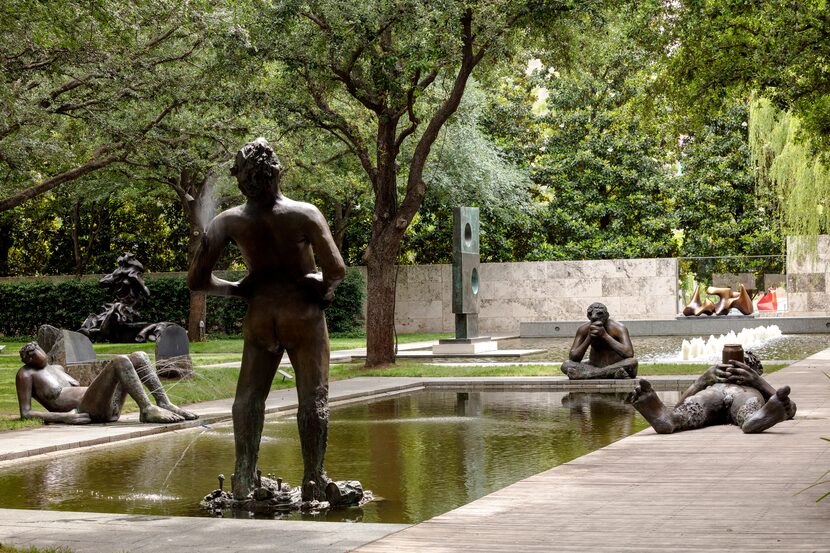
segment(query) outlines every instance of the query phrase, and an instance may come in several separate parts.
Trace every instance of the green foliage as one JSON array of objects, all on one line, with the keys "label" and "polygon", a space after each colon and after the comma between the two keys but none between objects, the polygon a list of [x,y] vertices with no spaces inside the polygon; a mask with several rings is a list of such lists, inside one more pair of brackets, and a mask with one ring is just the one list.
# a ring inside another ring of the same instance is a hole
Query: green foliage
[{"label": "green foliage", "polygon": [[546,245],[537,243],[533,258],[554,259],[622,258],[667,256],[673,253],[671,209],[667,188],[667,173],[663,167],[668,155],[661,133],[640,116],[636,103],[646,88],[648,66],[641,50],[627,40],[622,22],[614,22],[600,34],[586,34],[576,42],[579,53],[568,68],[540,64],[504,79],[500,93],[491,100],[485,124],[488,132],[519,166],[528,168],[545,208],[542,223]]},{"label": "green foliage", "polygon": [[769,193],[756,187],[748,143],[747,107],[742,103],[734,103],[716,117],[710,119],[696,134],[684,138],[679,158],[682,174],[674,178],[672,183],[673,199],[677,216],[677,228],[683,231],[683,242],[681,252],[682,256],[764,255],[782,252],[784,246],[775,221],[775,198]]},{"label": "green foliage", "polygon": [[363,329],[363,307],[365,302],[366,288],[366,282],[361,272],[354,269],[348,270],[346,276],[337,289],[335,295],[335,300],[326,312],[327,325],[331,333],[345,334],[358,332]]},{"label": "green foliage", "polygon": [[642,18],[642,40],[651,42],[655,53],[662,53],[669,71],[662,87],[674,95],[693,118],[711,116],[736,97],[747,97],[752,90],[772,100],[777,107],[785,108],[801,119],[816,149],[830,153],[830,85],[827,62],[830,52],[828,5],[826,0],[766,0],[762,2],[747,2],[743,0],[687,0],[680,2],[649,1],[640,3],[639,13]]},{"label": "green foliage", "polygon": [[[33,336],[41,324],[49,324],[60,328],[77,329],[90,314],[97,314],[104,303],[112,300],[95,280],[70,280],[62,282],[34,281],[0,283],[0,336]],[[149,323],[167,321],[187,327],[190,294],[183,276],[159,277],[148,276],[145,280],[151,295],[138,306],[141,319]],[[336,293],[334,302],[327,312],[330,332],[352,332],[359,329],[362,316],[365,284],[359,272],[351,269]],[[231,335],[241,335],[242,321],[247,307],[244,301],[236,298],[208,297],[207,333]],[[243,275],[238,273],[227,278],[238,279]]]},{"label": "green foliage", "polygon": [[749,140],[753,160],[758,169],[758,179],[764,189],[778,198],[782,228],[787,234],[814,237],[830,230],[830,165],[814,152],[805,141],[801,120],[791,113],[779,110],[770,101],[763,98],[756,98],[751,102],[749,124],[750,131]]}]

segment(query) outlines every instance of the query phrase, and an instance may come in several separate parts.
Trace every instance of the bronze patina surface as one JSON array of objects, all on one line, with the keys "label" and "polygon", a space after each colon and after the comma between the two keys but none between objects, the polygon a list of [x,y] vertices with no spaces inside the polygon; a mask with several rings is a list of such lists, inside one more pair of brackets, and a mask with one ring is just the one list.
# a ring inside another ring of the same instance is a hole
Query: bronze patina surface
[{"label": "bronze patina surface", "polygon": [[[634,352],[628,331],[624,325],[611,319],[606,306],[601,303],[595,303],[588,306],[587,313],[589,321],[578,328],[569,355],[569,359],[562,364],[561,369],[570,379],[617,379],[634,378],[637,373],[638,360],[634,357]],[[590,346],[589,361],[582,361]]]},{"label": "bronze patina surface", "polygon": [[[190,268],[188,282],[192,290],[244,298],[249,304],[243,324],[244,349],[233,409],[233,421],[236,459],[232,485],[233,498],[240,501],[247,501],[255,491],[257,462],[264,419],[265,401],[283,353],[287,352],[295,371],[299,407],[297,415],[304,466],[302,489],[303,500],[324,500],[329,481],[323,466],[326,448],[329,411],[328,402],[329,342],[323,310],[332,302],[335,289],[345,276],[345,266],[323,215],[311,204],[291,200],[283,195],[279,185],[282,168],[273,150],[264,138],[245,145],[238,153],[231,171],[247,201],[218,215],[210,224]],[[223,250],[232,241],[240,248],[249,273],[241,282],[230,282],[217,278],[212,271]]]}]

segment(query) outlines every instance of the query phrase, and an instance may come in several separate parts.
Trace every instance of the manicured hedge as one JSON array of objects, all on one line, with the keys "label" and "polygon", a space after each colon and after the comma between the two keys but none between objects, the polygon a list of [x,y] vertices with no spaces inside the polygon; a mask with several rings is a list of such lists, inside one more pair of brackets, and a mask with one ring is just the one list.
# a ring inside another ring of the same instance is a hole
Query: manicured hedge
[{"label": "manicured hedge", "polygon": [[[88,315],[100,312],[104,303],[113,301],[106,290],[98,286],[95,279],[56,282],[43,280],[21,281],[0,283],[0,336],[33,336],[40,325],[45,324],[73,330],[79,328]],[[146,275],[145,282],[151,294],[138,307],[142,320],[149,322],[170,321],[186,327],[189,307],[189,293],[184,276],[157,277]],[[362,312],[365,295],[365,286],[361,272],[350,269],[337,291],[334,303],[326,312],[330,333],[349,333],[362,329]],[[241,335],[241,324],[246,308],[245,302],[237,298],[223,298],[210,296],[208,300],[207,331],[214,334]],[[242,277],[244,273],[222,275],[232,281]]]}]

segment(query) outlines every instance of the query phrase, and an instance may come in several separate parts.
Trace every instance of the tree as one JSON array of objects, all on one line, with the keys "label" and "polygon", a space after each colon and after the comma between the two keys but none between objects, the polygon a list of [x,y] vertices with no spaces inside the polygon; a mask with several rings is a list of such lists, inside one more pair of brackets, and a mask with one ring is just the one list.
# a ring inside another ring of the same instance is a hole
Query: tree
[{"label": "tree", "polygon": [[542,222],[545,239],[536,256],[548,259],[583,259],[669,256],[676,251],[671,232],[673,226],[666,166],[672,157],[671,136],[661,130],[654,117],[644,118],[639,102],[646,89],[653,67],[644,50],[628,40],[625,16],[616,16],[598,33],[584,33],[576,42],[577,53],[568,65],[550,66],[539,59],[503,81],[500,97],[495,97],[488,108],[488,130],[518,164],[527,168],[545,206]]},{"label": "tree", "polygon": [[[250,22],[251,41],[258,55],[268,55],[273,62],[274,81],[273,100],[292,126],[325,130],[345,145],[359,161],[373,190],[374,202],[371,237],[364,256],[368,277],[367,332],[367,367],[395,362],[393,341],[396,262],[403,236],[421,207],[427,188],[423,172],[441,129],[456,112],[474,69],[489,57],[507,54],[520,38],[531,23],[562,31],[564,23],[586,15],[592,3],[485,0],[475,2],[395,1],[375,0],[361,4],[331,0],[303,2],[289,0],[256,7]],[[410,137],[415,143],[410,158],[401,163],[402,146]]]},{"label": "tree", "polygon": [[[782,228],[788,234],[813,238],[830,230],[830,171],[829,158],[820,156],[803,140],[802,123],[799,118],[791,113],[777,109],[770,101],[763,98],[756,98],[751,102],[749,113],[749,142],[753,160],[758,169],[758,179],[763,188],[778,198],[779,216]],[[815,240],[808,240],[807,246],[815,246]]]},{"label": "tree", "polygon": [[182,77],[182,70],[202,51],[208,3],[163,1],[116,2],[110,1],[93,3],[76,1],[35,3],[14,0],[4,3],[0,13],[0,171],[0,211],[8,210],[38,195],[122,161],[145,144],[170,114],[184,104],[194,85]]},{"label": "tree", "polygon": [[830,11],[825,0],[772,0],[747,2],[742,0],[687,0],[676,2],[653,1],[642,3],[640,10],[644,32],[641,36],[665,55],[669,79],[663,84],[693,113],[705,116],[714,114],[733,97],[747,98],[753,90],[771,100],[777,108],[789,110],[801,120],[815,147],[827,153],[830,148],[830,70],[826,61],[830,55]]}]

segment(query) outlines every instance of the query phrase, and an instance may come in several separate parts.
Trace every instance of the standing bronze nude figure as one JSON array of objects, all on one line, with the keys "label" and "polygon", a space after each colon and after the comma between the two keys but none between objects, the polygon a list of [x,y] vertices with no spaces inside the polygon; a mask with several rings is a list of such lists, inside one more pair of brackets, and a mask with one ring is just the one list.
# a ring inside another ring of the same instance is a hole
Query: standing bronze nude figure
[{"label": "standing bronze nude figure", "polygon": [[[561,370],[571,379],[623,379],[636,377],[638,364],[628,332],[625,326],[620,323],[610,319],[606,306],[601,303],[592,303],[587,310],[588,322],[578,327],[568,360],[561,365]],[[589,361],[582,361],[590,345]]]},{"label": "standing bronze nude figure", "polygon": [[744,358],[745,362],[733,361],[728,364],[719,364],[711,367],[688,388],[673,409],[665,406],[647,380],[641,379],[637,388],[629,395],[628,400],[644,417],[657,433],[664,434],[719,424],[731,423],[740,427],[744,433],[759,433],[782,421],[792,419],[796,411],[796,404],[789,399],[790,387],[785,386],[776,390],[761,376],[763,368],[757,356],[748,351]]},{"label": "standing bronze nude figure", "polygon": [[[157,423],[172,423],[199,418],[196,414],[184,410],[171,403],[146,353],[137,351],[129,356],[117,356],[108,362],[89,387],[83,387],[59,365],[49,365],[47,355],[37,343],[33,342],[23,346],[19,352],[24,365],[15,376],[21,419],[37,418],[47,422],[58,422],[72,424],[84,424],[92,422],[114,422],[118,420],[127,396],[132,397],[140,407],[140,422]],[[32,399],[37,400],[48,412],[35,411],[32,407]],[[157,404],[152,405],[142,385],[148,387]]]},{"label": "standing bronze nude figure", "polygon": [[[246,499],[254,488],[266,398],[283,353],[287,352],[296,372],[296,384],[299,404],[297,416],[304,466],[302,492],[304,501],[325,499],[325,489],[329,481],[323,467],[327,441],[329,346],[327,329],[323,310],[333,301],[334,291],[345,275],[345,266],[325,219],[315,206],[285,198],[280,189],[281,165],[270,145],[261,138],[246,145],[238,152],[231,171],[248,202],[218,215],[208,227],[199,250],[190,267],[188,281],[191,289],[217,295],[237,296],[248,300],[248,309],[243,323],[244,339],[243,358],[232,411],[236,456],[233,495],[236,500]],[[234,283],[214,277],[212,271],[223,249],[231,240],[239,246],[249,273],[240,283]]]}]

